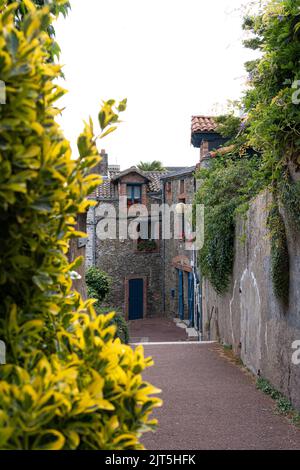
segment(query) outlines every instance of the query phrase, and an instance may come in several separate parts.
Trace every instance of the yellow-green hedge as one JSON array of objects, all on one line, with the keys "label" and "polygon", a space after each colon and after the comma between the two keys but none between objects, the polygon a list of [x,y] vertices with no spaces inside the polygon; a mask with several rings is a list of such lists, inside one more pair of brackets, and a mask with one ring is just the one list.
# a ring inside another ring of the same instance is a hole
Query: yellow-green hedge
[{"label": "yellow-green hedge", "polygon": [[[7,343],[7,366],[0,366],[0,449],[141,449],[139,439],[142,433],[156,425],[150,417],[153,407],[160,404],[160,399],[151,397],[157,390],[142,380],[141,373],[152,361],[144,358],[142,349],[133,350],[114,339],[115,327],[108,326],[111,316],[96,316],[91,299],[85,303],[77,293],[72,291],[71,271],[76,268],[76,262],[71,266],[66,257],[70,238],[83,235],[75,231],[75,216],[89,207],[86,197],[100,181],[88,173],[98,160],[92,122],[87,123],[79,141],[80,158],[72,160],[70,146],[54,119],[60,110],[55,107],[55,101],[65,93],[55,82],[62,68],[50,61],[51,40],[45,30],[53,18],[47,7],[37,10],[30,1],[24,0],[28,13],[16,29],[14,19],[18,2],[8,6],[5,1],[0,0],[0,78],[6,85],[7,104],[0,106],[0,318],[0,339]],[[113,100],[104,104],[99,116],[103,136],[114,129],[119,114],[124,108],[124,101],[117,108]]]}]

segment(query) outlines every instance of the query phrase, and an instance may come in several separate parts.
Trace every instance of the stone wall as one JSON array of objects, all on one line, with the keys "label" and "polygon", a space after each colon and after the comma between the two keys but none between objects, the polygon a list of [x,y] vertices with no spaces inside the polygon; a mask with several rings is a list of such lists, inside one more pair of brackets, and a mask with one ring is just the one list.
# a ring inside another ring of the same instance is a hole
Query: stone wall
[{"label": "stone wall", "polygon": [[[87,239],[71,239],[69,247],[68,258],[70,263],[74,261],[79,257],[84,258],[82,263],[77,269],[76,267],[76,272],[80,275],[81,279],[75,280],[73,282],[73,289],[80,293],[85,300],[87,297],[85,277],[85,263],[86,247]],[[75,225],[76,231],[80,231],[86,234],[87,213],[77,215],[76,227]]]},{"label": "stone wall", "polygon": [[149,317],[156,316],[160,316],[162,312],[162,280],[161,257],[160,252],[156,253],[144,253],[136,251],[136,243],[132,240],[109,240],[101,241],[97,240],[96,261],[96,265],[107,273],[112,277],[112,287],[110,296],[106,301],[108,305],[122,310],[126,314],[125,282],[130,277],[146,277],[147,301],[147,311],[146,315]]},{"label": "stone wall", "polygon": [[[184,272],[184,303],[185,317],[188,318],[188,274],[192,269],[191,265],[192,257],[192,251],[185,250],[185,242],[173,238],[170,240],[163,241],[164,275],[164,298],[165,311],[168,316],[178,317],[178,269],[181,264],[181,268]],[[186,176],[178,176],[175,178],[170,177],[167,181],[171,182],[171,192],[165,192],[165,200],[168,205],[177,205],[180,201],[180,197],[184,196],[186,204],[192,204],[194,196],[195,187],[194,186],[195,182],[193,174]],[[185,194],[180,194],[180,180],[184,178],[185,184]]]},{"label": "stone wall", "polygon": [[[146,283],[147,302],[145,306],[147,317],[159,316],[163,313],[162,292],[162,268],[161,243],[159,240],[157,252],[140,252],[137,248],[137,241],[129,239],[123,239],[119,236],[119,232],[117,229],[117,239],[100,240],[97,236],[95,228],[102,217],[99,209],[103,210],[103,200],[95,210],[91,209],[88,215],[88,234],[87,259],[86,263],[87,267],[94,264],[112,277],[112,287],[110,295],[106,300],[106,305],[121,310],[126,317],[126,281],[131,277],[144,278]],[[115,207],[117,218],[117,226],[119,222],[119,199],[106,201]],[[148,207],[152,203],[157,202],[148,197],[147,202]],[[95,251],[93,248],[93,243],[95,246]],[[130,223],[131,219],[127,221]]]},{"label": "stone wall", "polygon": [[[204,339],[209,340],[219,340],[228,345],[232,345],[234,352],[240,356],[244,364],[255,374],[259,374],[270,381],[274,386],[288,397],[296,407],[300,410],[300,366],[292,365],[292,343],[300,338],[300,236],[283,215],[287,221],[291,279],[290,294],[290,304],[288,309],[284,308],[274,295],[271,276],[270,241],[266,223],[271,200],[269,192],[264,192],[255,199],[251,205],[246,220],[239,220],[236,229],[235,261],[232,282],[227,294],[221,297],[216,294],[208,281],[203,281],[203,295]],[[245,233],[247,239],[242,241]]]}]

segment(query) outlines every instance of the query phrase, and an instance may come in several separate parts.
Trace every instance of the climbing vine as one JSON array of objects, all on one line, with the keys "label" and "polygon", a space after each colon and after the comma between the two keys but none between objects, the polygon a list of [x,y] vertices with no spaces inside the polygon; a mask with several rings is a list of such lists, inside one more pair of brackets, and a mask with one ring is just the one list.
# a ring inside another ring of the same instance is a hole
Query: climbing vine
[{"label": "climbing vine", "polygon": [[300,114],[299,110],[300,98],[300,70],[299,66],[300,48],[300,0],[270,0],[259,15],[248,15],[244,21],[244,29],[252,36],[244,44],[249,48],[260,51],[262,55],[259,59],[246,63],[246,68],[249,74],[249,87],[244,96],[242,104],[247,115],[249,145],[261,153],[267,169],[271,170],[272,181],[281,179],[283,167],[291,160],[299,168],[300,161],[298,152],[300,143]]},{"label": "climbing vine", "polygon": [[250,198],[257,194],[260,189],[259,179],[254,185],[255,176],[258,172],[260,162],[258,157],[241,156],[234,154],[227,154],[213,160],[210,169],[201,169],[197,176],[201,180],[201,186],[195,198],[195,203],[204,204],[205,208],[205,241],[203,249],[199,252],[199,258],[202,274],[209,279],[216,291],[220,294],[224,293],[229,285],[233,267],[236,218],[237,212],[245,211]]},{"label": "climbing vine", "polygon": [[286,211],[289,218],[290,222],[294,224],[299,231],[300,229],[300,183],[298,180],[297,182],[293,181],[288,171],[283,179],[280,182],[278,186],[278,195],[282,204],[284,205]]},{"label": "climbing vine", "polygon": [[[200,255],[200,263],[203,273],[212,283],[217,292],[222,293],[228,288],[232,271],[234,254],[235,216],[240,207],[246,208],[249,201],[262,189],[267,188],[273,192],[273,203],[268,220],[271,242],[271,261],[274,292],[278,298],[287,304],[289,293],[289,259],[286,223],[287,219],[300,230],[300,183],[292,180],[291,171],[296,172],[300,169],[300,72],[299,64],[300,50],[300,0],[269,0],[257,14],[249,14],[245,17],[243,26],[249,37],[245,42],[245,46],[260,52],[258,59],[246,63],[249,85],[239,105],[239,109],[244,113],[244,118],[240,119],[231,114],[217,118],[218,132],[228,139],[226,146],[230,145],[230,151],[217,158],[219,163],[213,162],[209,174],[202,169],[198,177],[204,180],[195,200],[206,204],[206,234],[204,247]],[[252,171],[243,173],[249,161],[240,157],[244,155],[254,160]],[[240,186],[231,185],[234,173],[241,174]],[[283,207],[288,217],[282,218],[280,206]],[[220,193],[219,182],[223,178],[223,190]],[[234,153],[241,158],[231,158]],[[210,193],[216,195],[215,200]]]},{"label": "climbing vine", "polygon": [[287,305],[289,301],[289,285],[290,281],[289,276],[289,256],[285,224],[283,217],[280,212],[277,202],[274,202],[270,211],[267,224],[271,235],[271,272],[274,292],[277,298]]}]

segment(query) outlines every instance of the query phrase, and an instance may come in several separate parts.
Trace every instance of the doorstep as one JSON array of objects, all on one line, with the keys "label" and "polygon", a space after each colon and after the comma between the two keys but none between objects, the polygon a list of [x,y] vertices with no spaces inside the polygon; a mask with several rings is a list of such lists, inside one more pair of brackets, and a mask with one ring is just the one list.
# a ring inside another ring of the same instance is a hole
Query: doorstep
[{"label": "doorstep", "polygon": [[199,339],[199,335],[198,331],[194,328],[188,328],[187,327],[186,332],[190,341],[198,341]]}]

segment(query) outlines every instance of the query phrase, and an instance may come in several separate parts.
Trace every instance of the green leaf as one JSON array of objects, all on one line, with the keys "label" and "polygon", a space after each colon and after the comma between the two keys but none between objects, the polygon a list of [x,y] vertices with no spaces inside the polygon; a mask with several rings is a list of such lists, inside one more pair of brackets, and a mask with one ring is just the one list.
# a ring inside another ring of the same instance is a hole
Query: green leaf
[{"label": "green leaf", "polygon": [[108,129],[102,134],[101,135],[100,137],[101,139],[105,137],[113,132],[117,129],[117,126],[113,126]]}]

